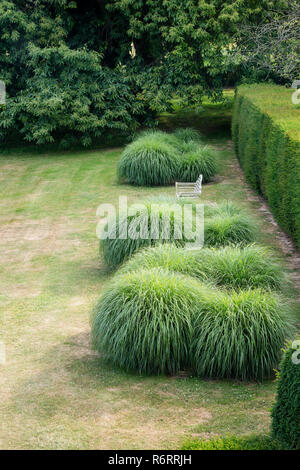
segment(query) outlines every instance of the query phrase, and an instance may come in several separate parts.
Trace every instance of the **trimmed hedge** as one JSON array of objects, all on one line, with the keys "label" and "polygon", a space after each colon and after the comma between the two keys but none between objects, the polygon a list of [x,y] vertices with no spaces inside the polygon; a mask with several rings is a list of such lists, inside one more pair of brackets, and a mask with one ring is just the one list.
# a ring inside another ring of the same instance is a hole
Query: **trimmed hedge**
[{"label": "trimmed hedge", "polygon": [[274,216],[284,230],[290,234],[300,247],[300,109],[291,102],[292,90],[276,85],[255,84],[255,85],[243,85],[237,88],[233,113],[232,132],[235,150],[246,178],[253,188],[267,199]]},{"label": "trimmed hedge", "polygon": [[259,435],[258,436],[240,437],[233,436],[219,437],[213,437],[209,439],[199,439],[189,440],[184,443],[181,450],[250,450],[285,450],[284,446],[280,443],[273,439],[269,436]]},{"label": "trimmed hedge", "polygon": [[282,360],[280,373],[278,382],[277,395],[277,400],[272,411],[272,429],[274,437],[280,441],[283,444],[293,449],[300,449],[300,364],[297,364],[292,361],[292,356],[297,350],[291,346],[286,351]]}]

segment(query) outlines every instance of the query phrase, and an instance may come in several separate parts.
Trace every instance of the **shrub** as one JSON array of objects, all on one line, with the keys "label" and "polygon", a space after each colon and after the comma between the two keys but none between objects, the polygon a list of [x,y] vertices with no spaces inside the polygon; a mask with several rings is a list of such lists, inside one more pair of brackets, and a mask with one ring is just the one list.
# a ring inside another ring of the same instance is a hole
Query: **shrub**
[{"label": "shrub", "polygon": [[180,450],[283,450],[284,448],[279,442],[275,440],[268,436],[262,436],[237,437],[233,436],[221,437],[215,437],[208,439],[197,439],[186,441]]},{"label": "shrub", "polygon": [[159,130],[147,129],[143,131],[142,131],[137,134],[136,135],[133,141],[139,140],[141,138],[148,137],[156,139],[160,142],[162,142],[170,145],[180,151],[181,151],[182,145],[182,141],[178,139],[175,135],[176,134],[166,132]]},{"label": "shrub", "polygon": [[178,177],[179,181],[186,182],[193,182],[197,180],[200,174],[204,175],[203,176],[203,182],[206,183],[210,181],[217,171],[217,152],[207,146],[203,147],[198,146],[198,148],[193,149],[182,154]]},{"label": "shrub", "polygon": [[197,281],[187,279],[178,274],[159,269],[152,269],[129,273],[118,276],[105,292],[95,309],[92,321],[92,336],[95,347],[106,357],[122,368],[145,374],[172,374],[189,364],[190,356],[190,346],[192,331],[192,315],[199,301],[199,289]]},{"label": "shrub", "polygon": [[174,182],[178,173],[179,161],[179,154],[176,148],[176,139],[168,134],[160,132],[150,132],[143,135],[126,147],[121,156],[118,167],[118,174],[120,179],[139,186],[152,186],[167,185]]},{"label": "shrub", "polygon": [[273,293],[264,293],[259,289],[227,293],[217,290],[209,292],[201,300],[201,307],[195,320],[192,354],[194,368],[198,376],[221,378],[234,378],[244,380],[248,379],[261,380],[272,375],[274,368],[278,366],[281,355],[281,349],[286,338],[291,333],[291,327],[288,320],[288,309],[281,299]]},{"label": "shrub", "polygon": [[[175,211],[172,210],[172,205],[165,203],[160,204],[157,214],[158,224],[155,223],[154,218],[151,218],[151,202],[146,200],[145,209],[140,215],[139,226],[136,236],[135,232],[136,225],[134,220],[134,216],[120,214],[116,217],[116,221],[109,219],[105,229],[108,237],[100,241],[100,252],[102,252],[106,263],[111,269],[115,269],[120,263],[127,259],[140,248],[163,243],[168,243],[172,242],[179,246],[185,244],[183,226],[181,227],[182,235],[182,239],[177,238],[175,226]],[[122,234],[125,233],[128,226],[128,235],[124,239]],[[179,205],[179,211],[183,212]],[[155,203],[153,198],[152,203]]]},{"label": "shrub", "polygon": [[241,208],[230,201],[225,201],[219,204],[206,204],[205,207],[205,217],[222,216],[233,216],[242,214],[243,212]]},{"label": "shrub", "polygon": [[126,263],[120,268],[122,272],[138,271],[140,268],[145,269],[160,268],[179,273],[186,274],[201,280],[208,279],[204,271],[206,271],[197,262],[197,256],[194,251],[179,248],[173,244],[168,244],[149,248],[147,248],[137,253]]},{"label": "shrub", "polygon": [[292,103],[290,90],[284,87],[275,85],[256,84],[249,86],[240,86],[237,91],[234,108],[232,126],[233,141],[237,155],[247,180],[255,190],[267,198],[270,207],[275,217],[285,231],[289,233],[299,246],[300,242],[300,183],[299,179],[300,169],[300,130],[299,126],[300,110]]},{"label": "shrub", "polygon": [[238,215],[219,215],[209,218],[205,218],[204,233],[204,237],[205,245],[210,246],[223,246],[233,244],[248,244],[254,241],[256,233],[256,227],[254,222],[247,216],[243,214]]},{"label": "shrub", "polygon": [[251,245],[243,247],[234,247],[228,246],[217,249],[202,249],[196,256],[200,267],[202,265],[206,275],[212,279],[217,286],[225,286],[237,289],[241,288],[245,289],[250,288],[256,288],[280,290],[286,288],[289,283],[287,276],[284,271],[282,264],[274,258],[267,248],[256,245]]},{"label": "shrub", "polygon": [[174,133],[175,137],[179,140],[184,143],[191,142],[189,141],[201,142],[202,138],[198,131],[192,128],[178,128]]},{"label": "shrub", "polygon": [[134,271],[140,268],[146,269],[159,267],[191,276],[197,278],[198,280],[211,282],[218,286],[223,286],[233,288],[245,288],[282,289],[287,283],[286,277],[282,268],[281,264],[274,259],[266,248],[254,245],[246,246],[245,248],[237,247],[226,247],[218,249],[204,248],[200,250],[191,251],[168,244],[144,249],[133,256],[121,269],[124,272]]},{"label": "shrub", "polygon": [[[100,241],[100,253],[102,253],[107,266],[111,269],[115,269],[118,265],[128,258],[136,251],[140,248],[150,245],[155,242],[148,238],[144,239],[140,237],[134,239],[129,237],[123,238],[121,237],[122,229],[128,226],[133,219],[133,217],[128,216],[126,217],[119,214],[116,218],[116,223],[115,223],[109,219],[106,228],[107,232],[107,238]],[[145,219],[145,225],[147,222]]]},{"label": "shrub", "polygon": [[[300,364],[293,364],[292,357],[296,350],[296,345],[294,348],[291,344],[285,352],[282,360],[278,382],[277,391],[277,399],[272,411],[272,427],[273,435],[283,444],[293,449],[300,449]],[[298,354],[298,359],[300,355]]]}]

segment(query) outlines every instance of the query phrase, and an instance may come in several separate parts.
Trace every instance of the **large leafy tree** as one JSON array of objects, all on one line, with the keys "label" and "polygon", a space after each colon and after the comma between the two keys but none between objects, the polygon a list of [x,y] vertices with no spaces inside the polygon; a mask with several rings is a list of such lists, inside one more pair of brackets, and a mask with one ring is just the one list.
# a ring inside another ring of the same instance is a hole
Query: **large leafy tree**
[{"label": "large leafy tree", "polygon": [[291,83],[295,80],[300,78],[300,5],[299,0],[287,0],[287,8],[279,11],[270,11],[262,23],[256,24],[242,24],[237,35],[235,45],[229,57],[236,60],[241,63],[248,74],[259,71],[267,77],[269,76],[278,80]]},{"label": "large leafy tree", "polygon": [[174,92],[190,103],[200,102],[203,94],[208,93],[215,97],[220,92],[229,69],[226,60],[226,53],[234,41],[240,23],[258,24],[274,7],[279,8],[279,0],[186,0],[182,3],[175,0],[92,0],[0,0],[0,78],[5,81],[7,88],[7,103],[0,111],[0,138],[7,139],[9,135],[19,134],[25,140],[40,144],[58,141],[66,145],[76,140],[88,146],[94,138],[108,131],[130,133],[143,124],[152,122],[155,112],[167,109]]}]

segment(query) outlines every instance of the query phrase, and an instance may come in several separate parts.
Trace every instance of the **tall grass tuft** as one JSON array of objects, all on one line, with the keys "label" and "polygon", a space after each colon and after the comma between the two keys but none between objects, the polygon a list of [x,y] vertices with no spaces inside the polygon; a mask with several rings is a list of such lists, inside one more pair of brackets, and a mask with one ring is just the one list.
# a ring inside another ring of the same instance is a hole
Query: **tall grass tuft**
[{"label": "tall grass tuft", "polygon": [[207,146],[203,147],[199,146],[198,147],[185,152],[182,154],[178,177],[179,181],[186,182],[195,182],[201,173],[203,176],[203,182],[206,183],[212,180],[217,171],[217,167],[218,155],[216,151]]},{"label": "tall grass tuft", "polygon": [[205,204],[205,217],[223,216],[227,217],[228,216],[232,216],[239,215],[243,213],[243,211],[241,207],[237,206],[233,203],[232,202],[227,200],[219,204]]},{"label": "tall grass tuft", "polygon": [[204,248],[200,250],[191,251],[168,244],[145,249],[137,253],[126,263],[121,268],[122,272],[134,271],[141,268],[148,269],[159,267],[191,276],[196,278],[201,281],[211,283],[217,286],[223,286],[227,288],[241,289],[254,288],[261,288],[265,290],[282,290],[287,287],[288,281],[281,264],[270,254],[269,250],[264,247],[253,245],[244,247]]},{"label": "tall grass tuft", "polygon": [[244,380],[261,380],[272,375],[280,360],[282,353],[281,349],[286,339],[291,333],[291,328],[288,321],[288,313],[287,308],[280,298],[273,293],[264,293],[260,289],[227,293],[221,291],[207,292],[206,297],[201,299],[201,307],[195,320],[192,350],[192,361],[197,375],[202,377],[233,378]]},{"label": "tall grass tuft", "polygon": [[[132,256],[132,254],[141,248],[166,243],[174,243],[178,246],[184,246],[185,242],[183,222],[183,216],[179,227],[180,221],[175,224],[175,214],[182,214],[183,211],[181,206],[174,206],[174,211],[172,204],[165,203],[157,204],[157,218],[151,210],[152,208],[151,202],[145,202],[145,209],[138,216],[138,223],[134,216],[120,214],[116,217],[116,221],[109,219],[105,231],[107,232],[106,237],[100,241],[100,253],[102,253],[107,266],[111,269],[115,269],[121,263]],[[178,227],[181,233],[176,232]],[[179,237],[182,233],[182,238]]]},{"label": "tall grass tuft", "polygon": [[204,231],[204,240],[206,246],[219,246],[243,244],[247,244],[251,243],[255,240],[256,232],[257,232],[256,225],[247,215],[240,213],[242,214],[230,215],[218,215],[211,217],[205,218]]},{"label": "tall grass tuft", "polygon": [[178,140],[173,136],[159,131],[157,132],[149,132],[141,136],[126,147],[121,156],[118,167],[118,173],[119,179],[135,185],[144,186],[152,186],[167,185],[174,182],[178,173],[178,169],[180,162],[180,158],[178,148]]},{"label": "tall grass tuft", "polygon": [[201,134],[196,130],[192,128],[178,128],[174,133],[175,137],[179,140],[184,143],[191,142],[189,141],[201,142],[202,138]]},{"label": "tall grass tuft", "polygon": [[144,374],[172,374],[189,365],[192,330],[192,317],[199,302],[199,289],[197,281],[184,279],[181,275],[160,269],[152,269],[124,274],[117,277],[102,296],[95,309],[92,320],[92,338],[96,349],[108,359],[122,368]]}]

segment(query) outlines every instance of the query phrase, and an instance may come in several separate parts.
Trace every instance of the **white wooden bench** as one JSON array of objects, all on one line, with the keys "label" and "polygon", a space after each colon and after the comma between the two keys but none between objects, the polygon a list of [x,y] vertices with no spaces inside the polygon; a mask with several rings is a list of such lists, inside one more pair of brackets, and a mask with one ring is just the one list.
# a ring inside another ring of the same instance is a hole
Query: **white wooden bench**
[{"label": "white wooden bench", "polygon": [[177,182],[175,183],[176,193],[177,198],[182,197],[194,197],[196,198],[200,196],[202,191],[202,183],[203,177],[201,174],[195,183],[191,183]]}]

